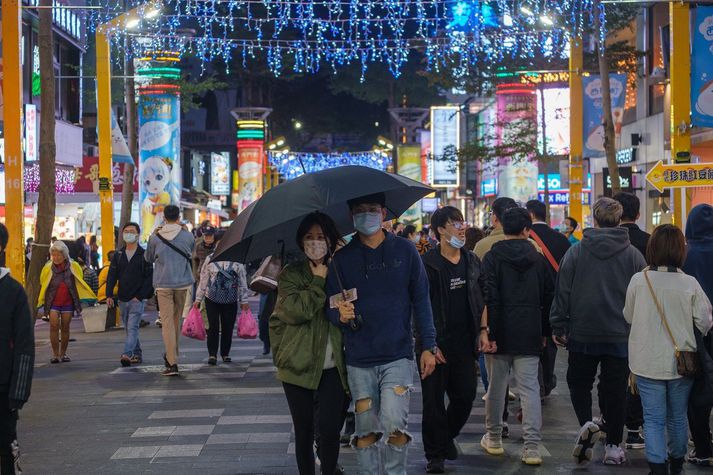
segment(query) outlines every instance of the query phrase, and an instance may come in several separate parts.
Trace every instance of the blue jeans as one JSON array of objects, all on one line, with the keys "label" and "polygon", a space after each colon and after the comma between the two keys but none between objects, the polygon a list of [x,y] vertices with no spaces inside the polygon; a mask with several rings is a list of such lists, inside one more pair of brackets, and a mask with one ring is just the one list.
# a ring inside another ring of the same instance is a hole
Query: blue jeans
[{"label": "blue jeans", "polygon": [[487,370],[485,357],[485,353],[480,353],[478,362],[480,371],[481,379],[484,387],[484,391],[487,393],[489,386],[489,379]]},{"label": "blue jeans", "polygon": [[673,458],[682,458],[686,455],[688,438],[688,431],[687,412],[689,396],[693,385],[693,380],[688,378],[681,378],[673,380],[656,380],[637,376],[637,384],[641,398],[644,416],[644,437],[646,441],[646,457],[649,462],[658,464],[665,463],[669,455]]},{"label": "blue jeans", "polygon": [[119,310],[121,315],[122,323],[126,331],[126,338],[123,355],[142,357],[142,352],[139,340],[139,329],[140,323],[144,310],[144,301],[131,301],[127,302],[119,301]]},{"label": "blue jeans", "polygon": [[[405,475],[407,464],[407,450],[412,438],[407,429],[410,395],[413,384],[414,361],[407,359],[401,359],[390,363],[368,368],[347,366],[349,385],[355,405],[355,415],[356,429],[352,443],[356,450],[358,465],[358,473],[371,475],[382,473],[379,466],[383,464],[384,472],[389,475]],[[377,442],[364,448],[357,447],[357,439],[371,434],[377,435]],[[407,443],[403,445],[398,445],[388,442],[390,436],[397,436],[406,435]],[[388,440],[382,444],[379,443],[380,439]]]}]

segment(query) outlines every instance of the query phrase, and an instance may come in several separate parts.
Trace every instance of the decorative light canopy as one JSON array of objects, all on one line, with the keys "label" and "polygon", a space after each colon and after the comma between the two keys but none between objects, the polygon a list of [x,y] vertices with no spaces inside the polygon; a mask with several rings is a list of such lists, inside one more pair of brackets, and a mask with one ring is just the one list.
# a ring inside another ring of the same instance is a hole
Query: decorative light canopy
[{"label": "decorative light canopy", "polygon": [[[356,63],[361,65],[363,76],[371,62],[386,63],[396,77],[414,49],[425,55],[428,68],[435,69],[447,64],[464,73],[468,66],[490,60],[534,56],[566,57],[569,34],[581,34],[584,22],[591,22],[593,14],[603,15],[603,10],[594,13],[592,0],[165,0],[160,16],[142,19],[139,25],[118,27],[110,31],[115,48],[127,48],[134,57],[155,59],[163,51],[179,52],[179,57],[189,52],[204,63],[222,58],[228,66],[233,58],[240,58],[244,67],[259,54],[265,55],[269,69],[277,75],[287,69],[297,72],[317,72],[325,63],[336,71],[340,66]],[[105,8],[90,12],[90,26],[104,23],[122,12],[114,0],[98,0]],[[128,8],[142,1],[130,0]]]},{"label": "decorative light canopy", "polygon": [[360,165],[385,171],[390,163],[389,156],[383,152],[369,151],[367,152],[332,153],[296,153],[268,152],[269,163],[277,169],[281,176],[288,180],[293,179],[304,174],[341,166],[354,165]]},{"label": "decorative light canopy", "polygon": [[[70,194],[75,192],[75,169],[68,169],[57,167],[55,173],[55,191],[59,194]],[[24,188],[26,193],[34,193],[39,191],[40,181],[39,163],[32,163],[34,164],[24,167]]]}]

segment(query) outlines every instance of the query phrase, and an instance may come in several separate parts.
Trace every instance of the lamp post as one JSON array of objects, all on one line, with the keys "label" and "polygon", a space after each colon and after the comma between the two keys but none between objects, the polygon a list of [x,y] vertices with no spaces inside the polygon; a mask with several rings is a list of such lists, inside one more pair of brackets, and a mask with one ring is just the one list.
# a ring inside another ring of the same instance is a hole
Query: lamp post
[{"label": "lamp post", "polygon": [[572,37],[570,41],[569,78],[570,100],[570,146],[569,169],[569,215],[580,223],[580,229],[575,231],[575,235],[581,239],[581,230],[584,226],[582,208],[582,193],[584,177],[582,160],[583,148],[583,93],[582,86],[583,52],[582,39],[578,37]]},{"label": "lamp post", "polygon": [[161,2],[154,0],[141,5],[120,15],[96,28],[96,71],[97,93],[97,114],[99,153],[99,189],[101,216],[101,234],[104,266],[108,264],[108,253],[115,248],[114,237],[112,166],[111,107],[111,62],[110,35],[116,28],[131,28],[137,26],[142,18],[154,18],[161,10]]}]

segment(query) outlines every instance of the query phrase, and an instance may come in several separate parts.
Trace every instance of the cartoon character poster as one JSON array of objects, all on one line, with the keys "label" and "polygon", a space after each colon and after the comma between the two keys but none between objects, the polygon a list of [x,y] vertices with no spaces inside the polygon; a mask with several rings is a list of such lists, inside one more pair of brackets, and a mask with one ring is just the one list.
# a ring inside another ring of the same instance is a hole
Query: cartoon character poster
[{"label": "cartoon character poster", "polygon": [[[417,144],[415,145],[401,145],[397,146],[397,162],[398,166],[397,170],[398,174],[419,182],[422,180],[421,157],[421,146]],[[421,229],[422,225],[422,211],[421,202],[419,199],[415,204],[405,211],[401,217],[401,221],[405,223],[414,225],[417,229]]]},{"label": "cartoon character poster", "polygon": [[713,6],[699,6],[696,10],[695,26],[693,33],[691,84],[691,116],[693,125],[703,127],[713,127]]},{"label": "cartoon character poster", "polygon": [[239,211],[242,211],[259,198],[262,193],[262,178],[263,156],[264,152],[263,147],[263,143],[259,141],[238,141],[238,166],[239,188]]},{"label": "cartoon character poster", "polygon": [[[605,156],[604,142],[605,136],[603,124],[602,97],[602,89],[600,75],[591,75],[582,78],[584,94],[583,101],[584,140],[583,157],[588,158]],[[612,113],[615,124],[615,131],[620,131],[626,93],[626,74],[609,74],[612,109]]]},{"label": "cartoon character poster", "polygon": [[177,95],[165,93],[161,94],[144,94],[139,97],[139,179],[140,191],[139,195],[142,232],[141,243],[146,242],[151,233],[164,222],[163,211],[168,204],[179,205],[181,186],[180,153],[180,101]]}]

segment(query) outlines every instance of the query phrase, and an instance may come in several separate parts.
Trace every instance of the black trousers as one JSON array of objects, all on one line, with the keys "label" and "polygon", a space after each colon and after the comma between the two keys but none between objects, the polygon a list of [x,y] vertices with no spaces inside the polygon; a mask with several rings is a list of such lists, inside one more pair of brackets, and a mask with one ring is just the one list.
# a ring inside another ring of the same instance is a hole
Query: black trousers
[{"label": "black trousers", "polygon": [[591,355],[575,352],[569,353],[567,378],[572,404],[578,419],[580,426],[592,420],[592,391],[598,368],[601,367],[599,388],[601,393],[600,403],[604,405],[603,409],[606,418],[607,438],[607,444],[619,445],[622,441],[622,437],[626,410],[626,396],[629,370],[628,365],[628,359],[602,355]]},{"label": "black trousers", "polygon": [[[319,386],[315,391],[287,383],[283,383],[285,393],[293,422],[295,434],[295,451],[298,468],[300,475],[314,475],[315,471],[314,451],[313,446],[315,440],[314,429],[315,408],[318,408],[319,451],[322,473],[330,475],[334,474],[337,464],[340,446],[340,433],[344,420],[344,408],[346,397],[337,368],[323,370]],[[316,397],[319,405],[314,405]]]},{"label": "black trousers", "polygon": [[[427,378],[421,381],[423,405],[422,434],[425,455],[428,460],[435,458],[445,458],[447,450],[453,439],[457,437],[470,416],[477,389],[477,377],[476,372],[477,360],[474,354],[445,354],[446,364],[437,364],[433,373]],[[447,408],[444,398],[447,394],[449,402]]]},{"label": "black trousers", "polygon": [[[637,431],[642,427],[644,422],[643,415],[643,410],[640,395],[633,393],[631,388],[627,386],[626,399],[626,414],[625,425],[628,431]],[[606,420],[604,396],[600,379],[600,380],[597,386],[598,396],[598,402],[600,413],[606,423]]]},{"label": "black trousers", "polygon": [[17,429],[18,411],[10,411],[9,406],[8,393],[0,393],[0,474],[5,475],[15,474],[14,465],[14,457],[12,449],[12,444],[17,438],[16,427]]},{"label": "black trousers", "polygon": [[706,458],[713,457],[713,448],[711,443],[710,424],[711,406],[703,407],[689,405],[688,416],[689,427],[694,444],[697,458]]},{"label": "black trousers", "polygon": [[548,396],[557,384],[557,379],[555,373],[555,366],[558,348],[551,338],[547,338],[547,345],[543,350],[540,360],[542,373],[541,387],[541,396]]},{"label": "black trousers", "polygon": [[223,358],[229,355],[232,343],[232,334],[234,329],[237,316],[237,303],[224,304],[220,304],[206,298],[205,302],[209,326],[207,330],[207,344],[209,356],[217,356],[219,343],[220,340],[220,353]]}]

